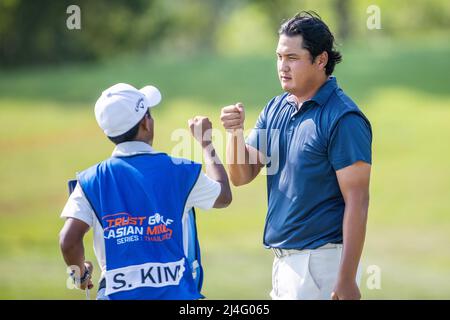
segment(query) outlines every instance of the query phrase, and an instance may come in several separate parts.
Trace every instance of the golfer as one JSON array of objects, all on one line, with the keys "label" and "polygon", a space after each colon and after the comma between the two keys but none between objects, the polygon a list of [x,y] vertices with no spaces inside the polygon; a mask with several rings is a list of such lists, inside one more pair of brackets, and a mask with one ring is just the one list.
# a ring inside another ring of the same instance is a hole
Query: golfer
[{"label": "golfer", "polygon": [[139,90],[127,84],[119,83],[105,90],[97,101],[95,107],[96,120],[106,135],[116,146],[110,158],[97,164],[78,174],[78,181],[61,214],[66,220],[60,234],[60,245],[65,262],[72,268],[74,281],[81,289],[92,288],[92,263],[85,261],[83,239],[88,229],[93,228],[94,238],[94,249],[101,271],[100,289],[97,295],[97,299],[198,299],[203,297],[196,279],[199,261],[188,263],[187,251],[192,245],[188,236],[189,223],[188,212],[193,207],[204,209],[228,207],[232,199],[228,179],[222,164],[215,154],[211,139],[211,124],[207,117],[196,117],[188,121],[193,137],[201,144],[206,164],[206,175],[201,170],[201,165],[184,159],[176,159],[153,149],[154,121],[149,110],[160,102],[161,96],[156,87],[148,86]]},{"label": "golfer", "polygon": [[243,134],[245,114],[242,103],[222,108],[221,119],[224,128],[231,132],[227,147],[227,158],[231,182],[237,186],[247,184],[257,176],[263,166],[267,164],[268,207],[263,240],[265,246],[272,249],[275,256],[273,264],[271,298],[279,299],[360,299],[358,268],[364,242],[369,200],[369,180],[371,168],[371,148],[372,136],[370,123],[357,106],[338,85],[337,79],[331,76],[336,64],[341,61],[341,54],[334,49],[334,37],[325,23],[314,12],[301,12],[280,26],[276,52],[278,76],[284,93],[271,99],[259,115],[256,125],[245,141]]}]

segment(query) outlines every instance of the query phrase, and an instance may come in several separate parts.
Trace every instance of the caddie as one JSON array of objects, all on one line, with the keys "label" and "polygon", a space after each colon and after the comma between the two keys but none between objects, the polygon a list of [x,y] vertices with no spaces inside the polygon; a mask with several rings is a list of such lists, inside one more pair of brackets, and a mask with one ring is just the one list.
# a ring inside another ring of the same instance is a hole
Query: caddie
[{"label": "caddie", "polygon": [[203,297],[196,281],[196,270],[201,270],[198,265],[188,262],[187,253],[192,244],[188,234],[189,227],[188,213],[191,208],[196,207],[206,210],[212,208],[222,208],[228,206],[232,199],[228,178],[220,160],[216,155],[211,140],[211,122],[205,117],[193,117],[188,123],[192,134],[202,147],[206,174],[202,170],[202,165],[186,159],[175,158],[153,149],[154,123],[150,109],[160,103],[161,95],[157,88],[149,86],[139,90],[128,84],[119,83],[103,91],[95,105],[95,116],[98,124],[108,138],[116,145],[111,157],[77,174],[77,183],[60,216],[66,220],[60,234],[60,247],[66,264],[72,268],[74,281],[81,289],[92,288],[92,263],[85,261],[83,238],[91,227],[94,235],[94,250],[100,267],[101,277],[97,299],[198,299]]}]

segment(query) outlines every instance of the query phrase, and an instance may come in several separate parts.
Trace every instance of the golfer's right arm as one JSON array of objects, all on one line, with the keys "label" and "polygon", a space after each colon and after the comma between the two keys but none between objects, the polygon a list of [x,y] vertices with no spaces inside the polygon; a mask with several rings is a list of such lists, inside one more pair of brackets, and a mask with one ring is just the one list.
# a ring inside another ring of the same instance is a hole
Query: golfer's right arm
[{"label": "golfer's right arm", "polygon": [[233,185],[238,186],[244,185],[252,181],[258,174],[263,166],[262,162],[263,156],[258,150],[246,144],[243,132],[244,128],[245,113],[242,103],[228,106],[223,108],[221,114],[221,120],[224,127],[230,135],[228,135],[227,150],[227,162],[231,181]]}]

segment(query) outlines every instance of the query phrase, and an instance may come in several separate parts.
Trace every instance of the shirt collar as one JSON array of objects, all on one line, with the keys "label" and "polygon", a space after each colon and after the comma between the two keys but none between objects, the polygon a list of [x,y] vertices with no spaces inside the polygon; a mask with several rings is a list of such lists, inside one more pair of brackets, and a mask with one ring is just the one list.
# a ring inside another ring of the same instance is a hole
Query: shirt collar
[{"label": "shirt collar", "polygon": [[298,101],[298,100],[295,95],[291,94],[288,94],[286,98],[287,102],[288,102],[297,106],[299,104]]},{"label": "shirt collar", "polygon": [[[334,76],[330,76],[326,82],[322,85],[313,97],[309,100],[307,101],[313,101],[320,105],[321,105],[325,104],[332,93],[338,87],[337,84],[336,78]],[[293,95],[289,94],[286,99],[288,102],[296,106],[299,106],[297,98]]]},{"label": "shirt collar", "polygon": [[124,142],[117,145],[116,146],[112,153],[113,158],[114,157],[129,156],[140,154],[153,153],[155,153],[154,149],[147,143],[139,141],[126,141],[128,142]]},{"label": "shirt collar", "polygon": [[319,89],[310,101],[314,101],[320,105],[324,105],[328,100],[330,96],[335,90],[337,87],[337,82],[335,77],[331,76]]}]

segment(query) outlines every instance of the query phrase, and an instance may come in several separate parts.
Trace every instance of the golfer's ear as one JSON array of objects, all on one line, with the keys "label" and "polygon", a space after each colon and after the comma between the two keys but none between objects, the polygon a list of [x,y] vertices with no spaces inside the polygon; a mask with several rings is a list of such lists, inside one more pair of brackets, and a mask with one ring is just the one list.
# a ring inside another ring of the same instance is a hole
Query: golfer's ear
[{"label": "golfer's ear", "polygon": [[317,63],[320,68],[325,68],[327,64],[328,60],[328,53],[325,51],[316,57],[316,59]]}]

